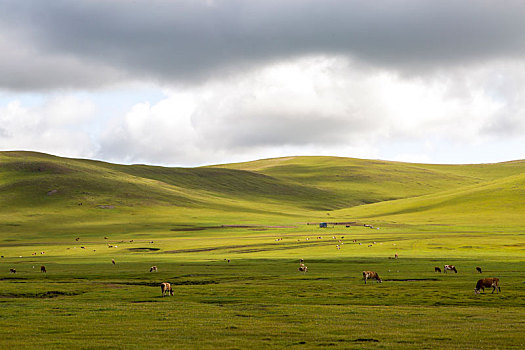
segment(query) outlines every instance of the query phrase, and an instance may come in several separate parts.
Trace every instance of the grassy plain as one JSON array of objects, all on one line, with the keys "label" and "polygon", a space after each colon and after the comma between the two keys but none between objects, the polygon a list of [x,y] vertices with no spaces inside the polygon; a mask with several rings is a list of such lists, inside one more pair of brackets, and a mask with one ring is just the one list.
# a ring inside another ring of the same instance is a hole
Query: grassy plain
[{"label": "grassy plain", "polygon": [[[117,165],[21,152],[0,152],[0,254],[5,257],[0,259],[0,348],[125,348],[226,349],[267,348],[482,349],[486,348],[519,349],[525,348],[525,243],[524,162],[487,165],[455,166],[394,163],[337,158],[300,157],[191,169]],[[502,293],[474,295],[473,288],[480,277],[500,277]],[[376,270],[384,282],[363,284],[362,270]],[[167,280],[174,285],[175,297],[161,297],[159,283]],[[435,274],[434,266],[456,264],[459,274]],[[325,230],[306,223],[356,221],[351,227],[329,225]],[[309,269],[305,275],[296,270],[302,257]],[[158,265],[159,273],[148,272],[151,265]],[[45,265],[48,273],[40,273],[40,265]],[[476,266],[483,267],[482,276],[475,271]],[[364,222],[380,229],[363,228]]]}]

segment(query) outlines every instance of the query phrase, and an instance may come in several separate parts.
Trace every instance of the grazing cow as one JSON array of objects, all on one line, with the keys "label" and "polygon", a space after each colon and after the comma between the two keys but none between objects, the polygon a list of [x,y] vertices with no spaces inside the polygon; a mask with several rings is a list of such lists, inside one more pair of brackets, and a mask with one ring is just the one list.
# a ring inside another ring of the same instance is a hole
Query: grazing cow
[{"label": "grazing cow", "polygon": [[304,263],[304,259],[302,257],[300,260],[301,265],[302,264]]},{"label": "grazing cow", "polygon": [[74,239],[77,241],[79,241],[79,237],[78,237]]},{"label": "grazing cow", "polygon": [[16,273],[16,269],[12,268],[10,268],[10,273]]},{"label": "grazing cow", "polygon": [[112,259],[112,264],[115,265],[116,263],[114,259]]},{"label": "grazing cow", "polygon": [[478,281],[475,288],[475,293],[478,294],[480,293],[480,290],[483,290],[483,293],[485,288],[488,288],[493,287],[492,294],[497,288],[498,292],[501,292],[501,288],[499,286],[499,278],[486,278],[478,280]]},{"label": "grazing cow", "polygon": [[439,268],[441,267],[435,267],[435,272],[437,272],[441,273],[443,271]]},{"label": "grazing cow", "polygon": [[167,295],[169,293],[170,296],[173,296],[174,294],[170,283],[166,282],[162,282],[164,283],[161,283],[161,287],[162,295],[163,297]]},{"label": "grazing cow", "polygon": [[394,258],[397,259],[398,259],[398,255],[396,252]]},{"label": "grazing cow", "polygon": [[106,240],[109,238],[107,236],[103,238]]},{"label": "grazing cow", "polygon": [[46,269],[47,268],[43,265],[42,264],[40,268],[41,272],[46,273],[47,273]]},{"label": "grazing cow", "polygon": [[158,270],[156,266],[152,266],[150,269],[150,272],[158,272]]},{"label": "grazing cow", "polygon": [[456,274],[457,272],[457,270],[455,266],[451,265],[444,265],[444,273],[448,272],[447,271],[447,270],[454,271]]},{"label": "grazing cow", "polygon": [[376,279],[379,284],[380,282],[381,284],[382,280],[378,275],[376,272],[372,271],[363,271],[363,278],[366,285],[367,280],[370,279]]},{"label": "grazing cow", "polygon": [[305,273],[307,272],[308,268],[308,267],[301,263],[300,268],[299,266],[298,271]]},{"label": "grazing cow", "polygon": [[481,267],[476,267],[477,273],[478,271],[481,275],[482,271]]}]

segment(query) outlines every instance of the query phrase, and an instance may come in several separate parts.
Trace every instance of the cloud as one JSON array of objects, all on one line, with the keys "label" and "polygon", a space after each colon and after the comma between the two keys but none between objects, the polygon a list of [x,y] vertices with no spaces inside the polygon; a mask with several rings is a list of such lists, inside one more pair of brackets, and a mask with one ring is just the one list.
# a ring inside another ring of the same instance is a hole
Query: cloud
[{"label": "cloud", "polygon": [[9,54],[0,61],[3,74],[0,83],[6,89],[37,89],[71,87],[93,88],[128,80],[151,80],[167,84],[198,83],[251,70],[258,66],[315,55],[342,56],[374,67],[409,75],[419,75],[474,63],[495,61],[503,58],[524,59],[523,44],[525,37],[525,2],[507,1],[504,6],[493,1],[463,2],[444,1],[436,2],[423,2],[415,0],[390,1],[300,0],[278,1],[229,0],[129,1],[116,0],[102,1],[30,0],[26,1],[8,0],[0,3],[0,22],[2,26],[2,51]]},{"label": "cloud", "polygon": [[0,63],[0,88],[18,91],[36,91],[52,89],[61,89],[84,88],[96,89],[113,84],[126,78],[124,73],[118,69],[66,53],[44,52],[38,51],[35,44],[23,40],[13,33],[12,28],[0,25]]},{"label": "cloud", "polygon": [[93,157],[97,148],[85,126],[96,111],[96,107],[89,101],[70,96],[55,96],[35,106],[27,107],[17,100],[12,101],[5,106],[0,108],[0,149],[19,150],[38,150],[44,152],[66,156],[79,157]]},{"label": "cloud", "polygon": [[[136,0],[23,1],[7,0],[0,2],[0,89],[0,148],[35,149],[63,155],[94,157],[112,161],[191,165],[286,155],[318,154],[396,159],[437,159],[433,152],[453,152],[457,149],[497,153],[490,145],[512,144],[514,148],[523,146],[525,76],[523,44],[525,40],[525,2],[509,1],[502,5],[491,1],[465,2],[423,2],[415,0],[388,1],[300,0],[279,1],[225,0]],[[27,96],[36,92],[45,102],[28,105]],[[149,91],[140,97],[140,88],[130,93],[132,86],[149,86]]]},{"label": "cloud", "polygon": [[153,105],[146,103],[137,104],[123,117],[114,119],[101,138],[100,158],[132,162],[151,162],[159,164],[197,165],[287,155],[325,155],[377,157],[388,153],[388,159],[415,161],[436,159],[433,153],[444,145],[459,147],[473,146],[486,147],[496,138],[521,137],[513,131],[524,126],[520,115],[511,114],[507,121],[501,119],[501,115],[514,110],[524,110],[523,102],[518,99],[509,100],[506,95],[495,95],[492,84],[494,71],[484,66],[455,72],[457,79],[451,80],[438,74],[427,78],[410,78],[384,70],[371,72],[343,57],[315,56],[272,64],[222,80],[213,81],[191,88],[169,90],[165,99]]}]

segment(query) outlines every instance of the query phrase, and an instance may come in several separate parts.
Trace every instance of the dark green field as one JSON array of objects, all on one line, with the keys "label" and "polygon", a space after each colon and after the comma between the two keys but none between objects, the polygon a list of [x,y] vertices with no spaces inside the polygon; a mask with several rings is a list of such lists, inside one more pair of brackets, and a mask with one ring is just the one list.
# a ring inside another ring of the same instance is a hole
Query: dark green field
[{"label": "dark green field", "polygon": [[[287,348],[518,349],[525,347],[525,162],[457,166],[415,164],[322,157],[294,157],[201,168],[171,168],[119,165],[23,152],[0,152],[0,256],[0,332],[0,349],[37,348],[147,348],[206,349]],[[500,277],[501,293],[474,294],[475,282],[482,277]],[[362,270],[377,270],[384,283],[362,281]],[[161,297],[160,283],[168,281],[174,286],[175,297]],[[433,267],[454,264],[459,273],[435,273]],[[297,271],[301,257],[309,268],[306,274]],[[318,228],[318,222],[329,222],[328,228]],[[158,266],[159,272],[148,272],[152,265]],[[352,226],[331,224],[352,221]],[[40,273],[40,265],[46,265],[47,273]],[[475,266],[483,268],[483,274],[476,273]]]}]

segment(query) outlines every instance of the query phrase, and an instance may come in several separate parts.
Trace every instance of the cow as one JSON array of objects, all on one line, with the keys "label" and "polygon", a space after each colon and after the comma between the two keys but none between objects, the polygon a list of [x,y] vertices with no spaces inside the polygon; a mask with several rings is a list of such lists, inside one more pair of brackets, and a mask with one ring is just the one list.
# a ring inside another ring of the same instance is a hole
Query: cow
[{"label": "cow", "polygon": [[441,273],[443,271],[439,268],[441,267],[435,267],[435,272],[437,272]]},{"label": "cow", "polygon": [[305,273],[307,272],[308,268],[308,267],[301,263],[298,269],[298,271]]},{"label": "cow", "polygon": [[481,275],[482,271],[481,267],[476,267],[476,271],[480,273]]},{"label": "cow", "polygon": [[10,268],[9,272],[10,270],[10,273],[16,273],[16,269],[12,268]]},{"label": "cow", "polygon": [[114,259],[112,259],[112,264],[115,265],[116,263]]},{"label": "cow", "polygon": [[501,288],[499,286],[499,278],[485,278],[483,279],[478,280],[475,289],[475,293],[478,294],[480,293],[480,290],[483,290],[483,293],[485,288],[488,288],[493,287],[492,294],[497,288],[498,292],[501,292]]},{"label": "cow", "polygon": [[381,284],[382,280],[378,275],[376,272],[372,271],[363,271],[363,278],[366,285],[367,280],[370,279],[376,279],[379,284],[380,282]]},{"label": "cow", "polygon": [[170,296],[173,296],[174,294],[170,283],[166,282],[162,282],[164,283],[161,283],[161,287],[162,295],[163,297],[167,295],[169,293]]},{"label": "cow", "polygon": [[40,268],[41,272],[46,273],[47,273],[46,269],[47,268],[43,265],[42,264]]},{"label": "cow", "polygon": [[150,269],[150,272],[158,272],[158,270],[156,266],[152,266]]},{"label": "cow", "polygon": [[456,274],[457,272],[457,270],[455,266],[451,265],[444,265],[444,273],[448,272],[447,271],[447,270],[454,271]]}]

